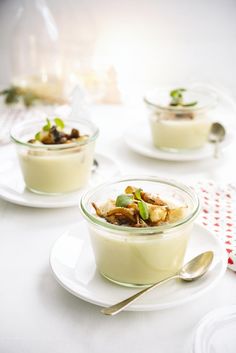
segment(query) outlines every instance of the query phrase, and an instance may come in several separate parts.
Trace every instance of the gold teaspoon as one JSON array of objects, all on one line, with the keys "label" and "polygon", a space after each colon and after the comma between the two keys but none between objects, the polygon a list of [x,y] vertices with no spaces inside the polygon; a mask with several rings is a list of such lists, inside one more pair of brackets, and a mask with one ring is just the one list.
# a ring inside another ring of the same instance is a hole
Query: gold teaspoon
[{"label": "gold teaspoon", "polygon": [[216,122],[211,125],[211,127],[210,132],[208,137],[208,141],[214,144],[214,157],[217,158],[219,157],[219,143],[222,142],[226,134],[226,133],[225,129],[223,125],[217,122]]},{"label": "gold teaspoon", "polygon": [[214,255],[212,251],[207,251],[195,257],[187,263],[174,275],[164,279],[144,289],[124,300],[107,308],[102,308],[101,312],[106,315],[112,315],[112,316],[117,314],[123,310],[133,302],[146,293],[149,292],[158,286],[172,279],[176,278],[180,278],[181,280],[189,282],[197,279],[204,275],[207,271],[212,262]]}]

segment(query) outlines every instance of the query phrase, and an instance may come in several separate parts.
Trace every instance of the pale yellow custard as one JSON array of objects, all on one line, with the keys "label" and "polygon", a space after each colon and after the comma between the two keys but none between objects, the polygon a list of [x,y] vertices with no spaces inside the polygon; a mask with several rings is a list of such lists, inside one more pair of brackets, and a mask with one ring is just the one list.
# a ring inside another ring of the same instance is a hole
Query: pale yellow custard
[{"label": "pale yellow custard", "polygon": [[174,235],[159,236],[155,235],[145,236],[141,235],[135,236],[131,234],[120,238],[104,230],[95,229],[91,224],[89,230],[97,266],[101,274],[112,281],[128,285],[145,285],[154,283],[169,276],[174,274],[182,265],[189,238],[192,230],[192,225],[190,224],[183,229],[176,231]]},{"label": "pale yellow custard", "polygon": [[185,119],[179,120],[158,119],[154,113],[150,117],[150,125],[153,143],[157,148],[170,149],[176,150],[193,149],[202,147],[207,141],[211,125],[211,121],[205,116],[201,115],[192,120]]},{"label": "pale yellow custard", "polygon": [[215,93],[208,89],[192,88],[178,88],[173,90],[165,89],[157,89],[150,92],[147,95],[144,99],[147,107],[149,110],[149,120],[151,136],[153,144],[155,147],[173,152],[197,149],[202,147],[207,143],[213,117],[213,109],[216,105],[217,99]]},{"label": "pale yellow custard", "polygon": [[34,122],[28,121],[15,125],[11,132],[11,137],[16,147],[21,169],[26,186],[31,191],[50,195],[61,194],[78,190],[82,188],[88,184],[90,178],[94,156],[95,142],[98,134],[98,130],[90,121],[84,120],[65,120],[65,122],[58,117],[44,121],[40,120]]},{"label": "pale yellow custard", "polygon": [[[189,224],[182,228],[176,230],[169,234],[163,234],[160,230],[165,226],[169,227],[177,222],[179,222],[187,217],[190,211],[187,205],[180,204],[180,201],[165,201],[157,195],[146,192],[139,188],[127,186],[124,193],[120,195],[116,199],[109,199],[104,203],[99,205],[93,202],[97,217],[105,222],[121,228],[126,227],[126,231],[122,235],[118,233],[116,234],[111,230],[94,226],[91,222],[89,225],[89,230],[97,266],[101,274],[112,281],[126,285],[148,285],[174,274],[181,267],[193,224]],[[142,234],[142,230],[146,230],[146,234]]]},{"label": "pale yellow custard", "polygon": [[30,151],[19,153],[19,160],[26,185],[30,190],[43,193],[64,193],[74,191],[85,186],[88,182],[91,171],[93,161],[94,143],[76,148],[63,152],[51,151]]}]

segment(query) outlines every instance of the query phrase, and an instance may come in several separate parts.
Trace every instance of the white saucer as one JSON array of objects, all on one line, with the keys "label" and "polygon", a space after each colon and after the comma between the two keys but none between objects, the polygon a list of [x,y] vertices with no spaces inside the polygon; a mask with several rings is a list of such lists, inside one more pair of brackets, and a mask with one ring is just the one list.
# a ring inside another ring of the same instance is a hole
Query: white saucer
[{"label": "white saucer", "polygon": [[[107,280],[100,275],[96,269],[95,261],[91,247],[86,222],[80,222],[80,223],[60,237],[54,245],[51,252],[50,261],[51,267],[56,279],[63,287],[76,296],[88,302],[101,306],[109,306],[124,299],[138,291],[139,289],[123,287],[113,283]],[[144,311],[163,309],[173,307],[187,302],[196,298],[214,286],[223,275],[226,269],[227,263],[225,250],[218,239],[206,229],[199,225],[195,225],[190,243],[187,250],[186,260],[204,251],[209,250],[214,251],[214,258],[212,266],[209,272],[203,277],[196,281],[186,283],[178,281],[171,281],[160,287],[155,291],[149,293],[127,308],[127,310]]]},{"label": "white saucer", "polygon": [[[124,137],[126,144],[134,151],[142,155],[153,158],[157,159],[173,161],[193,161],[200,160],[206,158],[213,157],[214,151],[214,147],[211,143],[207,143],[201,148],[187,151],[175,152],[170,152],[159,149],[155,147],[152,143],[150,129],[148,124],[140,123],[136,125],[135,129],[127,129],[127,132]],[[220,151],[223,151],[233,140],[231,135],[227,132],[225,140],[220,144]]]},{"label": "white saucer", "polygon": [[194,336],[193,353],[220,353],[224,352],[231,353],[235,353],[235,349],[236,313],[236,305],[228,305],[216,309],[210,312],[205,316],[203,318],[198,325]]},{"label": "white saucer", "polygon": [[[0,198],[1,198],[12,203],[24,206],[42,208],[57,208],[70,207],[78,205],[81,194],[86,190],[84,189],[63,195],[54,196],[40,195],[29,191],[25,186],[17,159],[14,153],[10,153],[10,158],[0,158]],[[102,154],[95,154],[95,158],[98,163],[98,167],[92,172],[88,187],[94,186],[102,182],[104,182],[115,176],[119,173],[119,169],[116,163],[108,157]]]}]

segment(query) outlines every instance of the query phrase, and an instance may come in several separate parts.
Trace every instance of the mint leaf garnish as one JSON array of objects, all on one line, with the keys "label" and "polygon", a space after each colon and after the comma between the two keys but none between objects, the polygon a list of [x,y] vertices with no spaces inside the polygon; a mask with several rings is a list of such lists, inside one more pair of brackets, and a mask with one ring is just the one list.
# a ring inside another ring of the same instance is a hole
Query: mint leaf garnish
[{"label": "mint leaf garnish", "polygon": [[194,106],[198,103],[197,101],[186,103],[184,102],[184,98],[183,93],[187,91],[186,90],[185,88],[180,88],[170,91],[170,97],[172,98],[169,105],[171,106],[175,106],[190,107]]},{"label": "mint leaf garnish", "polygon": [[192,102],[183,104],[182,105],[182,106],[187,107],[195,106],[197,103],[197,101]]},{"label": "mint leaf garnish", "polygon": [[170,93],[170,95],[171,97],[176,99],[182,97],[182,92],[184,92],[187,90],[183,88],[179,88],[179,89],[172,90]]},{"label": "mint leaf garnish", "polygon": [[62,119],[61,119],[57,117],[54,119],[54,121],[55,123],[58,128],[63,129],[64,129],[65,125]]},{"label": "mint leaf garnish", "polygon": [[137,200],[142,200],[141,194],[142,188],[141,190],[140,188],[136,190],[134,194]]},{"label": "mint leaf garnish", "polygon": [[51,127],[51,123],[49,119],[47,117],[46,122],[47,120],[47,124],[43,126],[43,131],[49,131]]},{"label": "mint leaf garnish", "polygon": [[126,207],[133,202],[133,197],[132,195],[122,194],[118,196],[116,200],[116,207]]},{"label": "mint leaf garnish", "polygon": [[40,132],[39,132],[35,134],[35,140],[40,141]]},{"label": "mint leaf garnish", "polygon": [[149,217],[149,211],[147,205],[144,201],[139,201],[138,204],[139,211],[140,215],[143,220],[147,220]]}]

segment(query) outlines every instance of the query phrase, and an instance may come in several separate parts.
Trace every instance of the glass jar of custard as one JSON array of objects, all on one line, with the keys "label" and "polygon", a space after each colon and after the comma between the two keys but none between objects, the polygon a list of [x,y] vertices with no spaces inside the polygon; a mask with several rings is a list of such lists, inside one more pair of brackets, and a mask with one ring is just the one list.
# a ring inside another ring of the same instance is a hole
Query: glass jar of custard
[{"label": "glass jar of custard", "polygon": [[152,139],[154,146],[158,148],[173,152],[202,148],[207,141],[213,118],[213,112],[218,100],[216,93],[208,88],[181,88],[172,90],[168,89],[157,89],[150,92],[143,98],[149,111],[149,121]]}]

